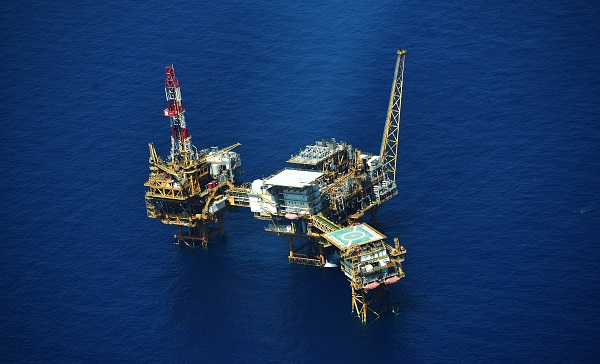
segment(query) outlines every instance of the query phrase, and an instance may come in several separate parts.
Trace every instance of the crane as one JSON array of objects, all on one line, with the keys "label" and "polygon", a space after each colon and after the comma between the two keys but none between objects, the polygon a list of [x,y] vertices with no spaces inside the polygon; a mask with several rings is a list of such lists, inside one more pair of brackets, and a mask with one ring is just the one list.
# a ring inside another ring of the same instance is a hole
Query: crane
[{"label": "crane", "polygon": [[382,161],[384,174],[387,174],[388,178],[395,183],[396,179],[396,171],[398,151],[398,146],[400,126],[400,115],[402,103],[403,78],[404,72],[404,68],[406,49],[401,49],[396,52],[398,56],[394,76],[387,115],[381,146],[380,155]]}]

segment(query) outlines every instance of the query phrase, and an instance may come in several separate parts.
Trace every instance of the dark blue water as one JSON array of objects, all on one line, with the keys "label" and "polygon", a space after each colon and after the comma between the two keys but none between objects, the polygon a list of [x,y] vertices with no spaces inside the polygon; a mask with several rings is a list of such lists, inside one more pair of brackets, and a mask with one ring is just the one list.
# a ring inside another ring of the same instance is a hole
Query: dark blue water
[{"label": "dark blue water", "polygon": [[[580,1],[510,3],[461,1],[435,3],[342,1],[295,4],[274,1],[148,2],[44,1],[3,2],[0,6],[2,125],[0,131],[1,179],[0,362],[133,362],[599,362],[600,320],[600,184],[600,68],[598,44],[600,4]],[[207,251],[172,245],[173,228],[146,217],[143,184],[148,176],[148,141],[166,156],[169,146],[169,121],[164,116],[164,66],[173,63],[180,79],[189,129],[198,147],[239,143],[247,182],[284,167],[287,157],[315,139],[335,137],[368,152],[378,153],[398,47],[407,49],[398,179],[400,193],[379,212],[378,223],[388,237],[398,236],[408,251],[404,278],[391,292],[401,306],[400,313],[361,325],[350,313],[350,288],[340,270],[289,266],[285,241],[262,230],[264,225],[242,210],[227,221],[227,237],[213,243]]]}]

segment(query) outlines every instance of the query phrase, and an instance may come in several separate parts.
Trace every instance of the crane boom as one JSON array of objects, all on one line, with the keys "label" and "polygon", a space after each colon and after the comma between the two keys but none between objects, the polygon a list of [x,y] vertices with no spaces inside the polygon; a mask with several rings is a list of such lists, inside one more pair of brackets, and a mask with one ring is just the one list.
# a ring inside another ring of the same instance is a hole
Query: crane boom
[{"label": "crane boom", "polygon": [[211,152],[213,153],[209,154],[211,157],[215,157],[228,152],[239,146],[241,146],[241,143],[238,142],[230,146],[226,147],[222,149],[217,150],[216,152]]},{"label": "crane boom", "polygon": [[158,155],[154,146],[153,143],[149,143],[150,157],[149,162],[150,160],[150,164],[162,170],[172,176],[177,177],[177,172],[170,168],[165,165],[163,161]]},{"label": "crane boom", "polygon": [[382,160],[384,173],[395,183],[396,177],[396,171],[398,151],[398,147],[400,124],[400,115],[402,100],[403,79],[406,50],[402,49],[396,51],[398,55],[392,87],[387,115],[380,152],[380,156]]}]

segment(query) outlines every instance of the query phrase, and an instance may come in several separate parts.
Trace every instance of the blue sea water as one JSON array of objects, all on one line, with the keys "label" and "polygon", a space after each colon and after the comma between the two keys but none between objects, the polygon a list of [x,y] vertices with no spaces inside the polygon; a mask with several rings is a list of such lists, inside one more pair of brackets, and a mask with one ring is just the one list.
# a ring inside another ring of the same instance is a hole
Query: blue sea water
[{"label": "blue sea water", "polygon": [[[597,2],[535,0],[527,2],[308,1],[116,2],[38,0],[0,3],[2,125],[0,131],[1,190],[0,229],[0,361],[5,362],[384,362],[599,362],[600,320],[600,187],[600,67],[598,46],[600,6]],[[247,182],[283,168],[288,156],[317,139],[334,137],[368,152],[378,153],[398,47],[407,49],[398,175],[399,195],[381,209],[377,223],[388,237],[399,237],[408,252],[404,266],[406,277],[391,290],[400,312],[362,325],[350,311],[350,289],[341,271],[288,265],[286,242],[269,233],[246,210],[235,213],[226,223],[227,235],[204,250],[172,245],[173,228],[146,217],[143,184],[148,176],[148,141],[164,156],[169,148],[169,122],[164,116],[164,66],[173,63],[180,81],[189,129],[198,147],[240,143]]]}]

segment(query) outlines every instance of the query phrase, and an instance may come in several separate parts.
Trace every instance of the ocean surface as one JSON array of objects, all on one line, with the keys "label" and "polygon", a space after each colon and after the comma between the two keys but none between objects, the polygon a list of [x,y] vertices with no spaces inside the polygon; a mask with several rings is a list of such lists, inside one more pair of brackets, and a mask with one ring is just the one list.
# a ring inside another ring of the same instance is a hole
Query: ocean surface
[{"label": "ocean surface", "polygon": [[[600,49],[600,3],[589,1],[355,1],[103,1],[35,1],[5,1],[0,4],[1,63],[0,190],[0,362],[335,363],[486,363],[491,362],[600,363]],[[335,138],[367,152],[379,151],[398,48],[407,48],[398,169],[399,195],[380,209],[377,223],[388,237],[398,237],[407,250],[404,278],[391,290],[400,312],[363,324],[351,313],[349,285],[340,270],[288,265],[286,241],[263,230],[264,225],[244,209],[229,217],[226,237],[213,241],[207,250],[173,245],[174,228],[146,217],[143,185],[148,175],[148,142],[154,142],[160,155],[168,154],[170,130],[165,116],[164,67],[173,63],[180,82],[189,130],[197,147],[226,146],[240,141],[245,182],[284,168],[287,157],[320,138]]]}]

